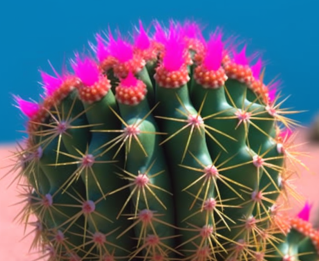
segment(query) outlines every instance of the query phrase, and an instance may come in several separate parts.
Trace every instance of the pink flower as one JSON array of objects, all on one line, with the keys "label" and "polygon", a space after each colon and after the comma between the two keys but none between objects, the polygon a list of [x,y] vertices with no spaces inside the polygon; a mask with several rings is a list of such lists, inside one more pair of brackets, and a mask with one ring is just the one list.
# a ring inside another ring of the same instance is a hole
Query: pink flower
[{"label": "pink flower", "polygon": [[165,39],[161,39],[165,42],[163,42],[165,48],[163,61],[163,65],[166,70],[171,71],[178,71],[185,63],[185,44],[183,40],[183,35],[181,31],[181,27],[179,23],[175,25],[172,21],[169,28],[168,35],[165,35]]},{"label": "pink flower", "polygon": [[62,85],[63,81],[60,77],[57,78],[52,76],[48,74],[43,71],[40,71],[41,76],[43,83],[43,87],[45,91],[45,95],[47,96],[51,96],[54,92],[55,91]]},{"label": "pink flower", "polygon": [[136,47],[141,50],[145,50],[149,48],[150,46],[150,40],[147,34],[144,29],[143,25],[141,21],[139,21],[139,32],[134,38],[135,47]]},{"label": "pink flower", "polygon": [[246,49],[247,47],[246,44],[240,52],[233,51],[233,61],[237,64],[242,65],[244,66],[249,64],[249,61],[246,55]]},{"label": "pink flower", "polygon": [[281,132],[280,130],[279,136],[284,142],[286,141],[292,136],[293,132],[291,129],[287,128],[283,130]]},{"label": "pink flower", "polygon": [[110,53],[107,47],[104,43],[104,40],[100,34],[96,34],[96,37],[97,45],[95,49],[96,56],[99,62],[103,62],[110,54]]},{"label": "pink flower", "polygon": [[268,91],[269,103],[272,104],[275,102],[278,90],[278,87],[283,83],[279,80],[274,82],[273,82],[268,85],[267,88],[268,86]]},{"label": "pink flower", "polygon": [[138,79],[134,76],[132,72],[129,72],[126,78],[121,79],[120,82],[122,87],[129,87],[136,86],[138,82]]},{"label": "pink flower", "polygon": [[204,61],[204,65],[207,70],[212,70],[216,71],[220,68],[223,56],[223,49],[222,34],[220,30],[216,30],[216,31],[210,38],[207,44],[207,48],[205,57]]},{"label": "pink flower", "polygon": [[14,96],[14,99],[17,104],[16,107],[20,109],[23,114],[30,118],[31,118],[38,113],[39,109],[39,104],[37,103],[24,100],[18,96]]},{"label": "pink flower", "polygon": [[96,63],[91,59],[87,57],[83,59],[80,58],[79,54],[75,54],[76,57],[72,64],[72,67],[77,77],[81,80],[83,84],[87,86],[91,86],[99,80],[100,72]]},{"label": "pink flower", "polygon": [[302,210],[298,213],[297,217],[305,221],[309,221],[311,208],[312,207],[306,200],[306,202]]},{"label": "pink flower", "polygon": [[193,39],[198,39],[203,40],[203,36],[202,35],[200,25],[195,22],[190,21],[186,21],[183,26],[183,29],[182,27],[184,37],[185,37]]},{"label": "pink flower", "polygon": [[261,70],[263,66],[263,63],[261,58],[259,58],[255,64],[251,66],[252,74],[253,72],[253,76],[257,81],[260,78]]},{"label": "pink flower", "polygon": [[120,34],[118,32],[118,38],[116,41],[110,31],[109,36],[109,47],[108,45],[109,50],[109,54],[118,60],[119,62],[124,63],[132,59],[133,57],[133,50],[132,45],[122,39]]}]

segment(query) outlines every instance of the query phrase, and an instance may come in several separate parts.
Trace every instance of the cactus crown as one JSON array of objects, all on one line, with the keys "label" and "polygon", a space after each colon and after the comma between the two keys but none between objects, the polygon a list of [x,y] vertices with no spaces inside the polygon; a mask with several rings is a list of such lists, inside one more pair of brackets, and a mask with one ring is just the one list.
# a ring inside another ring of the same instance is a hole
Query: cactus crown
[{"label": "cactus crown", "polygon": [[[60,75],[54,70],[55,77],[41,71],[44,89],[43,100],[39,103],[25,101],[16,96],[17,107],[28,117],[26,129],[29,135],[16,153],[20,170],[18,178],[25,178],[28,184],[25,189],[26,204],[19,216],[21,222],[28,223],[30,215],[36,215],[35,236],[32,248],[39,248],[47,260],[89,260],[93,261],[120,260],[196,260],[259,261],[318,260],[319,234],[308,222],[310,208],[308,203],[297,217],[289,218],[283,212],[291,189],[288,182],[299,162],[291,144],[291,130],[295,122],[286,117],[287,112],[276,96],[276,82],[268,85],[263,82],[263,63],[260,58],[251,66],[251,58],[246,56],[246,44],[240,51],[229,41],[223,41],[221,29],[217,29],[207,41],[203,38],[199,25],[189,21],[183,24],[171,22],[168,29],[155,22],[153,35],[147,34],[141,21],[130,42],[119,34],[115,37],[110,31],[105,40],[101,34],[96,34],[96,43],[89,43],[97,59],[76,53],[70,64],[74,72]],[[281,195],[283,200],[276,202]]]}]

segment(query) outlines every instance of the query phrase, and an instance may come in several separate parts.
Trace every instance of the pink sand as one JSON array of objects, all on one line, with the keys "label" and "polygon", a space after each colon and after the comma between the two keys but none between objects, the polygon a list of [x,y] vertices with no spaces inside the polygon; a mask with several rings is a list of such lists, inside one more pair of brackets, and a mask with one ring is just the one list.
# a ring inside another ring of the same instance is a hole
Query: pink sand
[{"label": "pink sand", "polygon": [[[11,181],[14,175],[13,174],[0,181],[0,206],[1,210],[0,219],[0,233],[1,237],[0,250],[0,261],[27,261],[34,260],[40,255],[34,254],[28,254],[30,245],[32,241],[33,237],[32,235],[22,240],[23,234],[24,226],[12,222],[14,218],[23,205],[9,206],[20,201],[15,184],[14,184],[7,188]],[[307,200],[313,205],[311,216],[312,221],[316,220],[319,221],[319,165],[318,161],[319,157],[319,143],[317,144],[311,144],[303,145],[300,150],[308,153],[312,156],[308,158],[303,158],[303,162],[308,166],[313,174],[301,169],[300,174],[301,178],[296,180],[294,183],[298,186],[298,191],[302,193]],[[8,171],[2,168],[10,164],[10,159],[5,158],[11,156],[10,151],[14,150],[14,146],[5,145],[0,146],[0,158],[4,160],[0,160],[0,178]],[[302,204],[297,204],[295,201],[291,210],[292,213],[296,213],[302,208]],[[305,131],[301,131],[301,134],[298,136],[297,143],[305,142]]]},{"label": "pink sand", "polygon": [[[29,248],[33,238],[33,234],[23,239],[24,235],[24,226],[13,222],[13,220],[22,207],[22,204],[12,205],[22,200],[18,195],[16,183],[12,184],[8,189],[14,175],[13,174],[3,178],[0,182],[0,207],[1,211],[0,216],[0,233],[1,237],[0,242],[0,261],[28,261],[37,259],[40,255],[36,254],[29,254]],[[9,169],[5,167],[12,163],[10,157],[15,146],[3,145],[0,148],[0,179],[7,173]],[[30,227],[26,232],[26,234],[30,231]]]}]

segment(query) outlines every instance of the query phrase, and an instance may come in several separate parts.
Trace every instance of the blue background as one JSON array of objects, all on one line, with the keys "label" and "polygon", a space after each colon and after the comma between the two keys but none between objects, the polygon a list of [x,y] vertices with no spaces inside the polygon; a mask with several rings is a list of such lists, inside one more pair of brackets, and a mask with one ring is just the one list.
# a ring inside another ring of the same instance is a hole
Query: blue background
[{"label": "blue background", "polygon": [[47,1],[6,0],[1,2],[0,7],[0,80],[1,94],[0,98],[1,128],[0,142],[10,142],[21,138],[21,133],[16,130],[22,130],[25,119],[13,105],[12,94],[17,94],[26,99],[30,98],[37,100],[42,89],[39,83],[40,79],[39,69],[52,73],[47,61],[49,59],[57,70],[61,72],[62,64],[72,57],[74,51],[83,51],[87,46],[87,40],[94,40],[94,33],[104,30],[109,26],[113,29],[119,28],[123,34],[130,31],[140,18],[147,25],[154,19],[165,22],[169,19],[183,20],[192,18],[207,26],[206,32],[214,30],[216,26],[221,26],[228,35],[239,35],[241,40],[246,40],[248,44],[248,52],[260,51],[267,62],[266,75],[266,82],[277,76],[283,81],[282,90],[284,96],[292,94],[284,106],[308,111],[292,117],[308,125],[319,110],[318,96],[319,82],[319,26],[318,5],[319,1],[313,0],[298,1],[294,0],[242,1],[235,0],[231,1],[181,1],[177,0],[139,1],[101,1],[96,0],[86,1],[61,0]]}]

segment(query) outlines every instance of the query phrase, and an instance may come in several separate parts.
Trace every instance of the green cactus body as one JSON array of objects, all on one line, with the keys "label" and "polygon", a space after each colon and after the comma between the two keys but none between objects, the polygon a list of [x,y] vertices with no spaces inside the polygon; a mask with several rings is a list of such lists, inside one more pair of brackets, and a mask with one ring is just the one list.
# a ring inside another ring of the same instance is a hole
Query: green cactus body
[{"label": "green cactus body", "polygon": [[171,23],[168,29],[155,22],[155,34],[148,37],[141,22],[139,32],[134,34],[134,44],[113,37],[110,32],[107,42],[97,33],[97,46],[90,45],[97,55],[97,62],[90,58],[77,54],[71,63],[74,73],[55,77],[41,72],[46,91],[43,102],[37,104],[16,98],[21,111],[29,117],[27,128],[28,137],[17,153],[17,166],[23,168],[19,174],[27,179],[26,205],[18,218],[27,224],[31,213],[37,217],[36,228],[37,233],[32,246],[41,248],[47,260],[65,261],[83,260],[96,261],[131,260],[141,259],[153,261],[176,260],[204,261],[208,260],[225,261],[293,261],[318,261],[319,234],[308,222],[310,208],[306,205],[296,218],[288,218],[276,203],[279,196],[288,192],[287,181],[293,171],[286,164],[294,159],[289,152],[289,132],[280,129],[283,125],[289,130],[294,122],[284,116],[270,87],[264,84],[261,59],[250,67],[244,48],[237,54],[233,45],[226,49],[222,41],[222,33],[218,30],[205,42],[196,23],[186,21],[186,24]]},{"label": "green cactus body", "polygon": [[[139,221],[136,225],[134,229],[138,239],[137,249],[132,256],[136,256],[142,250],[147,258],[151,258],[160,255],[166,256],[166,251],[174,245],[175,233],[174,223],[175,213],[172,197],[171,179],[164,154],[163,148],[159,146],[161,140],[159,130],[145,95],[148,91],[147,85],[142,81],[137,79],[130,73],[126,79],[120,82],[119,86],[116,87],[116,92],[122,124],[122,128],[125,134],[124,138],[125,142],[125,174],[129,175],[131,193],[129,198],[132,202],[133,216]],[[157,241],[161,243],[155,248],[151,246]]]},{"label": "green cactus body", "polygon": [[[208,232],[208,238],[202,238],[200,234],[216,229],[213,216],[206,210],[204,215],[197,213],[202,209],[205,199],[214,199],[215,195],[214,187],[214,183],[211,179],[206,181],[206,177],[202,178],[203,174],[208,176],[210,172],[209,168],[213,163],[206,145],[205,131],[201,117],[191,103],[189,98],[188,89],[186,84],[176,87],[168,85],[164,87],[159,83],[156,91],[159,104],[159,113],[158,117],[164,121],[161,124],[163,131],[167,132],[169,136],[164,142],[168,157],[174,185],[176,204],[179,210],[176,214],[177,225],[181,228],[180,232],[181,236],[180,240],[182,247],[188,255],[193,251],[196,253],[197,248],[203,249],[209,247],[215,239],[215,236],[211,239]],[[156,78],[160,78],[162,72],[158,69]],[[175,144],[185,144],[177,148]],[[198,181],[201,177],[202,181]],[[202,199],[201,203],[198,199]]]}]

